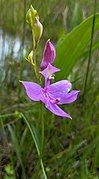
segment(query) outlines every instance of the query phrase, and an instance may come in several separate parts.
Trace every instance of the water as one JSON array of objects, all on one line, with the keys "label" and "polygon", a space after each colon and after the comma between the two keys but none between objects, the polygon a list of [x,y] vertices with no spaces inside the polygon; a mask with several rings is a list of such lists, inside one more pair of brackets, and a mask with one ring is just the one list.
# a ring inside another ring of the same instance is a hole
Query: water
[{"label": "water", "polygon": [[22,43],[19,37],[14,37],[4,33],[2,29],[0,29],[0,81],[1,81],[4,75],[4,67],[3,69],[7,55],[11,55],[11,57],[15,60],[20,60],[18,59],[19,55],[19,50],[21,49],[22,54],[25,56],[26,49],[25,45],[23,49],[22,44]]},{"label": "water", "polygon": [[[4,34],[2,30],[0,28],[0,63],[3,63],[3,61],[7,55],[11,53],[13,50],[13,57],[16,58],[17,58],[18,53],[22,44],[20,39],[18,38],[20,37],[14,37],[7,35],[9,34]],[[25,47],[24,50],[25,52]]]}]

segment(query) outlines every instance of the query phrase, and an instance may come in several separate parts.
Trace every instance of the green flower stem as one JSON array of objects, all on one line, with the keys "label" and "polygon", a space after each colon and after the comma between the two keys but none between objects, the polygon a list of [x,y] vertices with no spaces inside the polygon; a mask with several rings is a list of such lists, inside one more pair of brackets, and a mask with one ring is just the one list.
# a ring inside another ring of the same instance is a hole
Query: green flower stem
[{"label": "green flower stem", "polygon": [[32,35],[33,47],[33,51],[35,48],[35,35],[32,27]]},{"label": "green flower stem", "polygon": [[[42,129],[42,149],[41,154],[42,156],[44,145],[44,121],[45,123],[43,112],[43,105],[41,103],[41,121],[42,125],[41,123]],[[42,160],[41,159],[41,164],[42,170],[44,177],[44,179],[48,179],[47,178],[44,168]]]},{"label": "green flower stem", "polygon": [[[37,58],[36,60],[37,52],[37,45],[35,41],[35,35],[33,29],[32,30],[32,34],[33,48],[33,62],[34,70],[37,80],[39,80],[39,75],[37,67]],[[35,147],[37,148],[37,151],[39,156],[41,168],[43,173],[44,179],[47,179],[47,175],[46,175],[43,163],[42,158],[42,151],[40,152],[38,148],[39,147]],[[43,110],[43,106],[41,106],[41,119],[42,125],[41,123],[42,129],[42,149],[43,151],[44,137],[44,121]]]},{"label": "green flower stem", "polygon": [[43,105],[41,103],[41,124],[42,130],[41,128],[42,132],[42,149],[43,151],[44,139],[44,120],[43,109]]},{"label": "green flower stem", "polygon": [[33,63],[32,61],[34,68],[35,75],[37,79],[38,80],[39,80],[39,76],[37,68],[37,58],[36,60],[37,53],[37,49],[35,41],[35,35],[33,31],[33,28],[32,30],[32,34],[33,48]]},{"label": "green flower stem", "polygon": [[34,69],[37,80],[38,82],[39,80],[39,75],[37,65],[37,49],[34,49]]}]

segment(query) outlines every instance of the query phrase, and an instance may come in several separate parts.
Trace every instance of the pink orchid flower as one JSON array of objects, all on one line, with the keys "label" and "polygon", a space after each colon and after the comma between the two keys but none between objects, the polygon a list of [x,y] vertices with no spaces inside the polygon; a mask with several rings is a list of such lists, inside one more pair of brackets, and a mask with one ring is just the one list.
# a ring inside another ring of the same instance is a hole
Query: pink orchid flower
[{"label": "pink orchid flower", "polygon": [[53,113],[58,116],[65,117],[63,118],[68,118],[72,119],[70,115],[63,111],[58,105],[64,104],[68,104],[74,102],[77,98],[78,95],[80,91],[76,90],[74,90],[70,91],[72,86],[72,84],[67,80],[62,80],[52,84],[50,84],[50,82],[54,73],[59,71],[60,70],[55,67],[54,67],[49,63],[47,67],[41,73],[45,78],[45,86],[43,88],[38,84],[33,82],[23,81],[22,82],[22,83],[25,88],[27,96],[31,99],[30,100],[36,101],[40,101],[44,103],[46,108]]}]

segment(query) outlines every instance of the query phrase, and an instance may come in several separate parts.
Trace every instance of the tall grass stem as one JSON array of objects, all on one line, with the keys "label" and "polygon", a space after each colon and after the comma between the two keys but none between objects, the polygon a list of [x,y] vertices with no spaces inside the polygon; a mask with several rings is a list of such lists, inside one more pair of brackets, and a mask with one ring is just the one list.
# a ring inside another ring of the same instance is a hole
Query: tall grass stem
[{"label": "tall grass stem", "polygon": [[93,41],[94,31],[95,21],[96,7],[96,0],[94,0],[94,8],[93,15],[92,24],[91,37],[89,51],[88,61],[86,73],[84,87],[83,96],[83,100],[84,100],[87,88],[88,76],[89,75],[90,65],[92,57],[92,49]]}]

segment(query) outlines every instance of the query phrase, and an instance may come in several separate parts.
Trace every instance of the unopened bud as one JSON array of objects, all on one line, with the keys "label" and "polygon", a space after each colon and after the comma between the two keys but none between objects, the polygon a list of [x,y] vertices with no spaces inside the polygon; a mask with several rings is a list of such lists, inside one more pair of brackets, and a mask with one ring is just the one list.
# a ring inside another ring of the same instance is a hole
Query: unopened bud
[{"label": "unopened bud", "polygon": [[37,12],[33,7],[32,5],[31,5],[29,10],[27,11],[26,18],[27,23],[33,28],[35,22],[35,18],[39,19],[38,13]]},{"label": "unopened bud", "polygon": [[35,20],[34,28],[34,32],[36,45],[37,45],[42,35],[43,30],[43,26],[37,18]]},{"label": "unopened bud", "polygon": [[32,18],[38,18],[39,20],[39,17],[37,11],[33,8],[32,4],[30,7]]},{"label": "unopened bud", "polygon": [[42,35],[43,30],[43,26],[39,20],[39,17],[37,12],[33,7],[31,4],[30,8],[27,13],[26,18],[27,22],[30,26],[32,30],[33,42],[34,48],[36,49],[40,40],[40,39]]},{"label": "unopened bud", "polygon": [[33,60],[33,49],[29,54],[27,59],[26,60],[33,65],[34,65]]}]

